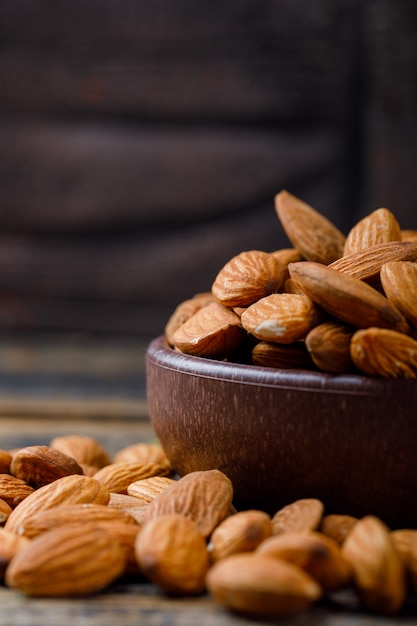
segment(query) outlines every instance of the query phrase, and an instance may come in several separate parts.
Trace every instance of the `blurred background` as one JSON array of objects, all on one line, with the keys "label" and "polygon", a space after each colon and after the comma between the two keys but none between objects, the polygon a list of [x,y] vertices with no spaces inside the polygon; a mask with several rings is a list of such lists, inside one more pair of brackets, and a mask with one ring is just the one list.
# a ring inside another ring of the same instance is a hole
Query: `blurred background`
[{"label": "blurred background", "polygon": [[[10,389],[9,373],[35,372],[88,377],[93,371],[122,386],[129,380],[134,388],[147,342],[161,332],[176,304],[197,292],[208,290],[218,270],[233,254],[252,248],[270,250],[289,245],[274,212],[274,195],[285,187],[334,221],[345,232],[361,217],[382,205],[393,211],[403,228],[417,228],[416,202],[417,102],[417,5],[415,0],[175,0],[16,0],[0,3],[0,336],[0,368]],[[37,377],[35,389],[46,379]]]}]

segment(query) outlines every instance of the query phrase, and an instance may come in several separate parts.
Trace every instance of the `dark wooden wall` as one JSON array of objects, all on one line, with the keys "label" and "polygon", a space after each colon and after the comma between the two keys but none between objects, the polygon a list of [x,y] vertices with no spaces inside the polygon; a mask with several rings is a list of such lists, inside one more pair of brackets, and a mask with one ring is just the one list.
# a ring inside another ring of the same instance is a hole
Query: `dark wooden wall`
[{"label": "dark wooden wall", "polygon": [[272,249],[288,244],[274,214],[273,195],[284,186],[312,204],[345,230],[364,214],[384,204],[393,210],[404,227],[417,227],[416,202],[417,6],[414,0],[222,0],[122,0],[15,0],[0,4],[0,331],[77,330],[158,335],[176,303],[198,291],[209,289],[216,272],[232,254],[248,248]]}]

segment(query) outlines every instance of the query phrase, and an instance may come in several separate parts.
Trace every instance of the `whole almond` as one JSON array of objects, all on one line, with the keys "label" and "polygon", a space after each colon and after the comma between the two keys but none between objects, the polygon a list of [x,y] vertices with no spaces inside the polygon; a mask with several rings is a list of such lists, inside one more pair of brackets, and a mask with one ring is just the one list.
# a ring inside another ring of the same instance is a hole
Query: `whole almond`
[{"label": "whole almond", "polygon": [[13,509],[27,497],[34,492],[34,488],[29,485],[24,481],[9,474],[0,474],[0,498],[6,502]]},{"label": "whole almond", "polygon": [[292,564],[273,557],[252,552],[232,555],[219,561],[212,566],[207,574],[206,583],[208,589],[219,604],[233,611],[253,617],[278,617],[304,611],[320,598],[322,593],[320,586],[305,572],[300,568]]},{"label": "whole almond", "polygon": [[402,240],[417,242],[417,230],[413,229],[403,229],[402,228],[401,233]]},{"label": "whole almond", "polygon": [[144,504],[149,503],[158,495],[167,488],[171,486],[175,481],[174,479],[167,476],[153,476],[151,477],[135,481],[129,484],[126,493],[140,499]]},{"label": "whole almond", "polygon": [[300,369],[311,368],[312,364],[311,358],[303,341],[299,341],[288,344],[282,344],[264,341],[260,341],[253,347],[251,355],[253,364],[266,367],[289,369],[299,368]]},{"label": "whole almond", "polygon": [[298,566],[309,574],[318,583],[325,593],[330,593],[348,587],[352,577],[352,569],[350,563],[343,557],[339,545],[332,539],[321,533],[312,531],[307,532],[288,532],[278,535],[274,535],[262,542],[256,551],[260,554],[266,554],[275,558],[282,559]]},{"label": "whole almond", "polygon": [[224,305],[230,307],[246,307],[263,297],[278,291],[284,277],[284,268],[273,254],[257,250],[243,251],[228,261],[218,273],[213,283],[211,291],[216,298]]},{"label": "whole almond", "polygon": [[323,517],[319,528],[320,532],[333,539],[341,546],[357,521],[358,521],[358,518],[345,514],[328,514]]},{"label": "whole almond", "polygon": [[368,375],[374,375],[389,378],[417,378],[417,340],[407,335],[393,330],[371,327],[366,329],[359,330],[354,333],[351,343],[351,353],[352,359],[358,369]]},{"label": "whole almond", "polygon": [[284,276],[281,285],[280,290],[284,282],[289,278],[288,267],[289,263],[294,262],[301,261],[304,259],[299,252],[294,248],[280,248],[282,249],[275,250],[271,253],[278,261],[284,270]]},{"label": "whole almond", "polygon": [[74,504],[64,504],[48,509],[43,509],[25,519],[19,528],[19,534],[31,539],[49,530],[68,524],[87,524],[91,523],[97,525],[103,522],[110,523],[120,523],[138,525],[135,519],[125,511],[101,504],[83,503],[76,503]]},{"label": "whole almond", "polygon": [[33,539],[14,556],[6,571],[5,582],[7,586],[21,591],[29,596],[48,597],[74,597],[91,595],[108,586],[122,574],[126,565],[126,550],[106,532],[91,525],[83,526],[80,532],[80,525],[66,525],[46,532]]},{"label": "whole almond", "polygon": [[210,538],[209,548],[211,560],[215,562],[232,554],[243,552],[249,552],[255,550],[265,539],[271,535],[272,531],[271,519],[269,515],[263,511],[250,509],[238,512],[224,519],[214,530]]},{"label": "whole almond", "polygon": [[8,451],[0,449],[0,474],[5,474],[10,473],[10,465],[12,460],[12,456]]},{"label": "whole almond", "polygon": [[160,465],[164,465],[168,468],[170,467],[170,463],[162,446],[159,442],[139,442],[127,446],[117,451],[113,458],[113,462],[117,463],[121,462],[128,463],[132,462],[153,463]]},{"label": "whole almond", "polygon": [[10,467],[11,474],[24,481],[36,489],[53,481],[59,478],[75,474],[83,474],[83,470],[74,458],[65,454],[58,450],[45,445],[22,447],[18,452],[13,455],[12,461]]},{"label": "whole almond", "polygon": [[201,309],[176,330],[172,338],[173,345],[179,350],[188,354],[213,358],[223,358],[234,353],[241,345],[245,336],[245,332],[242,328],[240,318],[232,310],[215,301]]},{"label": "whole almond", "polygon": [[50,443],[51,447],[58,450],[63,453],[74,458],[80,465],[85,465],[99,468],[103,467],[111,462],[109,455],[103,447],[95,438],[84,435],[66,435],[64,436],[58,436],[52,439]]},{"label": "whole almond", "polygon": [[342,553],[352,566],[355,585],[363,602],[368,608],[377,613],[387,615],[396,614],[401,608],[405,600],[406,590],[405,570],[400,557],[395,547],[388,528],[379,518],[369,515],[357,521],[342,546]]},{"label": "whole almond", "polygon": [[336,318],[356,328],[364,328],[372,326],[391,328],[405,333],[409,331],[409,325],[404,317],[389,301],[385,296],[369,285],[360,280],[321,264],[309,262],[301,262],[288,265],[291,277],[299,283],[307,295],[315,302]]},{"label": "whole almond", "polygon": [[136,497],[125,494],[110,492],[110,499],[107,506],[112,508],[124,510],[136,507],[142,507],[147,503],[141,499]]},{"label": "whole almond", "polygon": [[208,293],[197,294],[193,297],[179,303],[169,318],[165,326],[164,332],[166,340],[172,345],[173,343],[172,337],[176,330],[186,321],[200,309],[207,304],[216,300],[211,292],[206,292]]},{"label": "whole almond", "polygon": [[386,296],[406,318],[415,329],[417,329],[417,262],[398,261],[396,262],[387,262],[382,266],[380,274],[381,283]]},{"label": "whole almond", "polygon": [[321,500],[313,498],[303,498],[295,501],[285,506],[276,512],[272,518],[272,533],[275,535],[291,531],[311,531],[315,530],[319,527],[324,511],[324,505]]},{"label": "whole almond", "polygon": [[56,480],[34,491],[21,502],[16,507],[10,515],[5,526],[8,530],[15,532],[19,532],[19,528],[25,524],[31,516],[42,510],[52,508],[65,503],[87,503],[108,504],[110,497],[110,493],[109,489],[93,478],[81,475],[71,475]]},{"label": "whole almond", "polygon": [[233,497],[233,487],[229,478],[221,471],[214,469],[190,472],[181,478],[154,498],[147,507],[146,514],[146,521],[165,514],[180,514],[195,521],[204,537],[208,537],[219,523],[228,516]]},{"label": "whole almond", "polygon": [[335,269],[341,272],[368,283],[377,288],[380,288],[380,273],[382,266],[386,263],[396,261],[415,261],[417,258],[417,243],[406,241],[394,241],[376,245],[359,252],[345,256],[328,265],[331,269]]},{"label": "whole almond", "polygon": [[155,476],[161,476],[166,475],[169,471],[166,466],[155,463],[146,463],[135,461],[137,462],[122,462],[112,463],[99,470],[94,476],[95,480],[106,486],[110,492],[114,492],[126,494],[129,485],[134,481]]},{"label": "whole almond", "polygon": [[13,509],[12,508],[6,501],[0,498],[0,526],[4,525]]},{"label": "whole almond", "polygon": [[151,581],[167,592],[179,595],[194,595],[203,593],[205,589],[205,577],[209,567],[209,559],[206,542],[197,525],[194,521],[179,514],[161,515],[145,523],[136,539],[135,546],[135,552],[140,571]]},{"label": "whole almond", "polygon": [[21,549],[28,543],[28,539],[20,536],[3,528],[0,528],[0,582],[4,582],[4,577],[7,566],[20,549]]},{"label": "whole almond", "polygon": [[328,219],[312,207],[287,191],[283,190],[275,196],[275,210],[282,226],[288,238],[302,257],[308,261],[314,261],[319,263],[328,264],[342,256],[345,243],[345,235]]},{"label": "whole almond", "polygon": [[404,565],[406,573],[407,581],[409,588],[415,596],[417,593],[417,529],[398,529],[391,532],[391,538],[398,553]]},{"label": "whole almond", "polygon": [[280,293],[270,295],[262,298],[247,308],[241,316],[241,322],[244,329],[260,340],[288,344],[304,338],[311,328],[319,323],[321,315],[316,306],[308,296],[294,294]]},{"label": "whole almond", "polygon": [[351,339],[355,331],[349,326],[345,324],[336,322],[326,322],[316,326],[310,330],[305,339],[305,344],[311,359],[318,368],[325,372],[333,374],[341,374],[350,372],[353,368],[353,363],[350,351],[350,345]]},{"label": "whole almond", "polygon": [[401,230],[398,222],[393,213],[386,208],[382,207],[377,209],[356,223],[347,234],[343,254],[344,256],[362,251],[377,244],[402,240]]}]

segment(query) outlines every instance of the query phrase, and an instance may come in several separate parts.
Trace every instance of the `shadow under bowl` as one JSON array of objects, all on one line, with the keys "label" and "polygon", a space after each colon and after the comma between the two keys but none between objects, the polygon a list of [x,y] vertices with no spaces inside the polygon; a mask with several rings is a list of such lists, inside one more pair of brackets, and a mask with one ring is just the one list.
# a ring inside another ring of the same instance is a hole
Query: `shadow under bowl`
[{"label": "shadow under bowl", "polygon": [[386,379],[357,375],[336,376],[314,371],[276,369],[218,361],[182,354],[171,349],[161,335],[149,344],[146,357],[147,400],[150,419],[156,434],[174,468],[182,475],[196,470],[219,469],[229,476],[234,486],[234,503],[237,509],[256,508],[273,513],[283,506],[299,498],[317,498],[323,501],[326,513],[348,514],[359,517],[370,514],[377,515],[392,528],[417,527],[417,379]]}]

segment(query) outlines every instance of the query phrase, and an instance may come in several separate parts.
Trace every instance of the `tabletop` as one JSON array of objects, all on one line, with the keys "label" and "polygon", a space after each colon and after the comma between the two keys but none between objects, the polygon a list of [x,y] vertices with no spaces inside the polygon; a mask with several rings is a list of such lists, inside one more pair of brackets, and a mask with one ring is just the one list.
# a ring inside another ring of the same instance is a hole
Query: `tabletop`
[{"label": "tabletop", "polygon": [[[156,437],[148,417],[146,406],[145,356],[146,342],[94,341],[12,341],[0,338],[0,448],[9,449],[22,446],[47,444],[55,435],[82,434],[95,437],[111,455],[130,443],[155,441]],[[69,624],[79,626],[129,626],[135,624],[146,626],[232,626],[280,624],[284,626],[315,626],[321,623],[330,626],[417,626],[417,598],[410,598],[400,614],[392,618],[372,615],[361,606],[353,592],[340,592],[315,605],[310,611],[274,620],[257,620],[230,613],[220,606],[207,594],[196,598],[177,598],[168,596],[146,580],[120,580],[104,591],[90,597],[73,599],[29,598],[18,592],[0,586],[0,626],[63,626]]]}]

